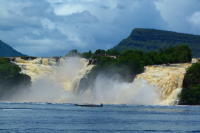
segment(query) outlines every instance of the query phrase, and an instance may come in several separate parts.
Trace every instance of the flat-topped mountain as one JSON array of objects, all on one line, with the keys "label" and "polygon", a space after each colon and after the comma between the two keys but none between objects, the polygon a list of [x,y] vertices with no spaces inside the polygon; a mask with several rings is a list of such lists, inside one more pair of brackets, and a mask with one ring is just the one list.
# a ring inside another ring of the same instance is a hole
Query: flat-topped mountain
[{"label": "flat-topped mountain", "polygon": [[117,50],[121,52],[122,52],[127,49],[133,50],[136,49],[140,50],[144,52],[154,51],[160,48],[166,49],[166,48],[178,45],[180,45],[184,44],[189,46],[189,47],[192,51],[193,57],[200,57],[200,35],[196,35],[180,33],[168,31],[152,29],[143,29],[138,28],[134,29],[128,38],[124,39],[117,45],[110,50]]},{"label": "flat-topped mountain", "polygon": [[21,56],[27,56],[17,51],[7,44],[0,40],[0,57],[6,57]]}]

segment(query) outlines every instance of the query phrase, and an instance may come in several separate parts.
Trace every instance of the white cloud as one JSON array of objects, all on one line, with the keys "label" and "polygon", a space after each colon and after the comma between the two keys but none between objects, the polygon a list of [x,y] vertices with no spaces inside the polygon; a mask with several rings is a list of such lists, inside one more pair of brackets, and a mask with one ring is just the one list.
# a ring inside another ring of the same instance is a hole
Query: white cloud
[{"label": "white cloud", "polygon": [[57,15],[69,15],[75,13],[79,13],[84,11],[84,8],[80,5],[60,5],[56,8],[54,9],[56,9],[55,12]]},{"label": "white cloud", "polygon": [[188,16],[188,21],[193,25],[198,28],[200,28],[200,11],[198,11],[194,13],[189,17]]},{"label": "white cloud", "polygon": [[43,19],[41,22],[43,27],[49,29],[55,29],[55,27],[54,23],[47,19]]},{"label": "white cloud", "polygon": [[156,8],[159,10],[161,15],[164,21],[165,20],[168,24],[168,30],[176,31],[178,32],[193,33],[200,34],[200,32],[198,31],[193,31],[192,27],[191,26],[189,22],[188,24],[188,16],[189,16],[195,12],[198,11],[200,11],[200,1],[196,0],[190,1],[192,0],[162,0],[158,1],[160,0],[156,1],[155,2]]}]

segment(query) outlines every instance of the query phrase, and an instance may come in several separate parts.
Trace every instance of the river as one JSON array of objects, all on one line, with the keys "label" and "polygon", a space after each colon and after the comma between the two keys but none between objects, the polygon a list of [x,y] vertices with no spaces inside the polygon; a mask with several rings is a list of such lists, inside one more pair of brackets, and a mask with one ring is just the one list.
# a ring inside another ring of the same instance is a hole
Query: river
[{"label": "river", "polygon": [[61,103],[57,104],[47,103],[10,103],[0,102],[0,132],[54,132],[69,132],[73,133],[82,132],[84,133],[97,132],[151,132],[200,132],[200,106],[162,106],[154,105],[156,106],[144,105],[117,105],[107,104],[102,107],[78,107],[73,104]]}]

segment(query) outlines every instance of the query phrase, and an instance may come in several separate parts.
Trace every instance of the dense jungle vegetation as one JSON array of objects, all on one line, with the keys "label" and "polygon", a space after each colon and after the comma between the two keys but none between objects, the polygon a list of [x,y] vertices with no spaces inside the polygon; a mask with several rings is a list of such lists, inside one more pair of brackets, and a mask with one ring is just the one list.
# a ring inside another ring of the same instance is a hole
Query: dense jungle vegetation
[{"label": "dense jungle vegetation", "polygon": [[[117,50],[113,51],[107,50],[108,51],[97,49],[94,54],[90,51],[85,53],[84,54],[89,56],[93,58],[93,61],[97,64],[91,71],[88,75],[88,78],[82,79],[81,83],[83,83],[79,86],[83,87],[81,89],[85,87],[86,88],[91,85],[96,77],[101,73],[109,77],[114,76],[112,75],[117,75],[126,82],[132,82],[134,78],[137,74],[142,73],[144,70],[144,66],[149,65],[169,64],[170,63],[180,63],[191,62],[192,56],[191,49],[186,45],[178,45],[174,47],[170,47],[164,50],[161,48],[156,51],[153,51],[144,53],[143,51],[137,50],[126,50],[121,53]],[[112,55],[116,55],[116,58],[113,58],[113,56],[108,56],[109,54]]]},{"label": "dense jungle vegetation", "polygon": [[31,80],[30,76],[23,74],[19,73],[21,72],[21,68],[20,67],[9,63],[8,59],[0,57],[0,100],[2,100],[9,99],[12,95],[13,94],[18,91],[22,89],[24,89],[30,86],[31,84]]},{"label": "dense jungle vegetation", "polygon": [[117,45],[110,50],[117,50],[121,52],[122,52],[127,49],[133,50],[136,49],[145,52],[155,51],[160,48],[165,49],[169,47],[173,47],[173,46],[185,44],[186,45],[192,50],[193,56],[193,57],[198,58],[200,57],[200,36],[198,35],[193,35],[189,34],[179,33],[168,31],[152,29],[143,29],[135,28],[137,29],[133,29],[133,30],[129,37],[123,40]]},{"label": "dense jungle vegetation", "polygon": [[183,87],[180,97],[181,99],[179,104],[190,105],[200,105],[200,62],[194,64],[190,67],[189,67],[185,75],[183,82]]},{"label": "dense jungle vegetation", "polygon": [[22,54],[19,52],[15,50],[7,44],[0,40],[0,57],[8,57],[21,56],[25,56],[26,55]]}]

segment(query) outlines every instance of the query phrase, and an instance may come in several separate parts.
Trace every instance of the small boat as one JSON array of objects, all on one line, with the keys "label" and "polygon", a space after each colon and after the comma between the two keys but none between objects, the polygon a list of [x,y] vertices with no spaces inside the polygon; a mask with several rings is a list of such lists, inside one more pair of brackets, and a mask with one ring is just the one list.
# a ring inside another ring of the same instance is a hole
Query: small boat
[{"label": "small boat", "polygon": [[87,107],[103,107],[103,104],[75,104],[76,106]]}]

